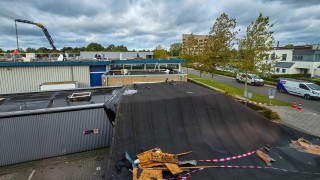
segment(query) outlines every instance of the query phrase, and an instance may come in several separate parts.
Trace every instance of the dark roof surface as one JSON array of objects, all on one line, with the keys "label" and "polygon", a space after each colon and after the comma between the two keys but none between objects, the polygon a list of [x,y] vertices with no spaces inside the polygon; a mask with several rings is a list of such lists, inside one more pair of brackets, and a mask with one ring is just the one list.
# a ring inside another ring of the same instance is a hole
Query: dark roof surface
[{"label": "dark roof surface", "polygon": [[[121,160],[124,151],[128,152],[133,158],[143,150],[147,150],[158,147],[169,153],[177,153],[193,151],[193,153],[183,156],[181,160],[190,160],[211,159],[242,154],[259,149],[267,144],[271,146],[270,156],[276,159],[274,167],[295,171],[316,173],[320,171],[320,165],[319,156],[304,153],[290,147],[290,141],[295,138],[303,137],[314,143],[320,143],[315,137],[302,133],[280,124],[272,122],[255,112],[225,95],[212,90],[189,83],[180,82],[174,85],[168,83],[148,84],[141,84],[136,86],[139,92],[135,94],[123,97],[118,107],[112,144],[105,179],[120,179],[131,180],[133,175],[124,168],[119,174],[115,169],[115,164]],[[320,175],[288,172],[271,169],[225,169],[216,168],[203,170],[192,175],[190,180],[235,179],[315,179],[320,177]],[[198,163],[198,165],[248,165],[267,166],[255,154],[241,159],[217,163]]]},{"label": "dark roof surface", "polygon": [[279,62],[275,64],[274,67],[289,68],[291,68],[294,64],[295,63],[287,62]]},{"label": "dark roof surface", "polygon": [[[44,109],[51,108],[64,107],[84,105],[88,105],[100,103],[103,103],[109,99],[113,90],[119,88],[91,88],[89,89],[79,89],[69,90],[34,92],[30,93],[10,94],[0,94],[0,98],[3,98],[2,103],[0,103],[0,115],[4,112],[24,111],[31,110]],[[91,92],[91,96],[92,96],[90,101],[79,101],[75,102],[67,101],[67,97],[75,93],[79,93],[82,92]]]}]

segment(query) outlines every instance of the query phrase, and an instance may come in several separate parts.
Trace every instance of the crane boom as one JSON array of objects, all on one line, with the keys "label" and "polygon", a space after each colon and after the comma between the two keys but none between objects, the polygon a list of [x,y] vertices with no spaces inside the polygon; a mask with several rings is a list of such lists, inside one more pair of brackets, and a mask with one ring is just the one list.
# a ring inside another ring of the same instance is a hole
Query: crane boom
[{"label": "crane boom", "polygon": [[27,20],[16,19],[15,22],[19,22],[23,23],[32,24],[37,26],[41,28],[43,31],[53,50],[56,50],[56,48],[52,39],[48,31],[45,27],[45,26],[40,23],[37,23]]}]

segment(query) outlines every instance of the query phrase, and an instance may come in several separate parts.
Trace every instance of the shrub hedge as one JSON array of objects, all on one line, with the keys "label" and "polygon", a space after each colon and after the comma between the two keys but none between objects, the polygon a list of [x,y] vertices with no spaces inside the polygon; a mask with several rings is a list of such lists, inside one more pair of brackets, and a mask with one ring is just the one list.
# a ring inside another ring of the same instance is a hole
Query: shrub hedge
[{"label": "shrub hedge", "polygon": [[271,111],[271,110],[264,107],[252,104],[247,104],[248,107],[254,110],[262,115],[267,118],[271,120],[278,120],[280,119],[279,115],[275,112]]}]

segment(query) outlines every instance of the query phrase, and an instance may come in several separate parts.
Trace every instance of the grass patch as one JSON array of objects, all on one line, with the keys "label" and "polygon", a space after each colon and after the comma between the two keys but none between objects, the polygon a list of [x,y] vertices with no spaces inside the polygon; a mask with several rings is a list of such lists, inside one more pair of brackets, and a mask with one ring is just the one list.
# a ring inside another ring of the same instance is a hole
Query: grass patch
[{"label": "grass patch", "polygon": [[[198,76],[190,74],[188,74],[188,78],[190,78],[194,80],[202,83],[212,87],[220,89],[225,91],[227,95],[232,96],[235,94],[242,97],[244,96],[244,90],[218,82],[207,79],[204,79]],[[252,93],[252,99],[250,100],[257,102],[261,102],[269,104],[269,99],[267,96],[258,94],[256,93]],[[290,103],[284,102],[279,100],[273,99],[272,102],[273,105],[282,106],[290,106]]]}]

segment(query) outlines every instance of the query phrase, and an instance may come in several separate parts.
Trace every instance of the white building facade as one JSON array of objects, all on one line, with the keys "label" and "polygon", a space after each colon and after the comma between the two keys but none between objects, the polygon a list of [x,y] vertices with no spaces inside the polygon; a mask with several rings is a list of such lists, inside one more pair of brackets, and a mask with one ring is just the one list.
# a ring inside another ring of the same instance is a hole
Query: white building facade
[{"label": "white building facade", "polygon": [[311,77],[320,76],[320,46],[315,45],[311,47],[313,48],[301,50],[289,49],[280,49],[276,48],[268,52],[268,56],[266,57],[265,62],[270,62],[274,61],[276,62],[273,67],[273,70],[275,74],[311,74]]}]

